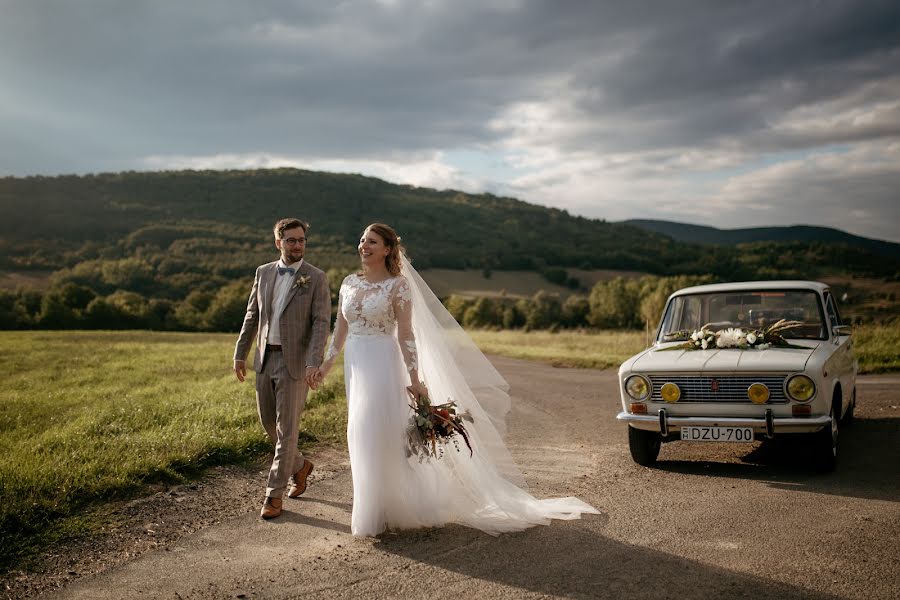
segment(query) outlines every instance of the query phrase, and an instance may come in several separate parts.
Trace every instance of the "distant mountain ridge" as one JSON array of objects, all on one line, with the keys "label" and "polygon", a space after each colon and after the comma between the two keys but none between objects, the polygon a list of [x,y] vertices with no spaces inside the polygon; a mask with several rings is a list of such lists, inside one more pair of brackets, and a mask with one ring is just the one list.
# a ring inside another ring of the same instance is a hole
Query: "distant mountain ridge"
[{"label": "distant mountain ridge", "polygon": [[802,225],[762,227],[731,229],[720,229],[715,227],[662,220],[640,219],[632,219],[621,222],[648,231],[665,235],[677,241],[709,245],[734,246],[740,244],[760,242],[813,242],[845,244],[866,250],[875,254],[893,258],[900,258],[900,244],[856,235],[837,229],[827,227]]}]

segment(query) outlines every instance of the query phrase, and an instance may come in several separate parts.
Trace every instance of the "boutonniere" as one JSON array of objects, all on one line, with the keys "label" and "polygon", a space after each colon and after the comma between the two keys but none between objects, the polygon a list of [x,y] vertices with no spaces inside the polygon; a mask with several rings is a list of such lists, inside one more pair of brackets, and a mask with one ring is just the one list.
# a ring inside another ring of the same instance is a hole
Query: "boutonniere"
[{"label": "boutonniere", "polygon": [[303,288],[307,288],[312,277],[308,276],[298,275],[295,279],[294,283],[292,287],[293,288],[299,287]]}]

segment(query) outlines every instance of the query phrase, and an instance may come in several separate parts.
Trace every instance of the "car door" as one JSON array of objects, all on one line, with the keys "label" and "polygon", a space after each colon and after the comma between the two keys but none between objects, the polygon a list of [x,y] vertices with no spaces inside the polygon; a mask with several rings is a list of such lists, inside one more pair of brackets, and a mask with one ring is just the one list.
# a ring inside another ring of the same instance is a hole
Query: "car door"
[{"label": "car door", "polygon": [[832,372],[834,376],[840,381],[842,392],[842,415],[851,399],[855,383],[856,367],[852,352],[852,338],[849,334],[845,335],[839,335],[835,332],[835,328],[843,324],[833,296],[830,292],[825,292],[825,301],[826,321],[828,325],[828,330],[829,343],[833,345],[833,352],[831,358],[826,363],[826,369]]}]

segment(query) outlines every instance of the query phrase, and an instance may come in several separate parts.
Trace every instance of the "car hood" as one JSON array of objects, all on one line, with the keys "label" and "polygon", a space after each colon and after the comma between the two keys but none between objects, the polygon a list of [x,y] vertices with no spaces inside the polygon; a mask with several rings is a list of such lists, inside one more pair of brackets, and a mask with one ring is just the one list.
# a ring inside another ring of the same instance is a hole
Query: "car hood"
[{"label": "car hood", "polygon": [[763,350],[720,349],[708,350],[668,350],[662,351],[657,348],[650,349],[635,358],[630,366],[632,371],[651,372],[679,371],[686,372],[771,371],[794,372],[803,370],[814,350],[818,347],[818,343],[813,342],[806,348],[770,348]]}]

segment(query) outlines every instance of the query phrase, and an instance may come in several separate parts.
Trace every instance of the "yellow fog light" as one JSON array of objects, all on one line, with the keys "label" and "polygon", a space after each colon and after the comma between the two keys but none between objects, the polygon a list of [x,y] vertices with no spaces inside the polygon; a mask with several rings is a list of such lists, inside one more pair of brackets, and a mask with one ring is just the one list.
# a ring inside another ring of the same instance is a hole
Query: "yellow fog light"
[{"label": "yellow fog light", "polygon": [[632,375],[626,379],[625,384],[626,393],[633,399],[638,401],[642,401],[648,398],[650,394],[650,386],[649,382],[645,377],[638,375]]},{"label": "yellow fog light", "polygon": [[805,375],[795,375],[789,379],[786,386],[786,390],[789,396],[795,401],[804,402],[808,401],[814,397],[816,390],[815,384],[812,379]]},{"label": "yellow fog light", "polygon": [[664,401],[671,403],[677,402],[680,398],[681,394],[681,390],[675,383],[667,382],[662,387],[660,393],[661,396]]},{"label": "yellow fog light", "polygon": [[748,388],[747,393],[749,399],[755,404],[765,404],[769,399],[770,395],[768,387],[761,383],[754,383]]}]

